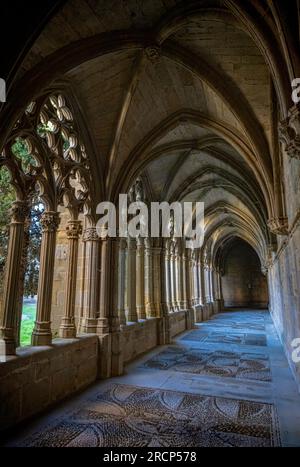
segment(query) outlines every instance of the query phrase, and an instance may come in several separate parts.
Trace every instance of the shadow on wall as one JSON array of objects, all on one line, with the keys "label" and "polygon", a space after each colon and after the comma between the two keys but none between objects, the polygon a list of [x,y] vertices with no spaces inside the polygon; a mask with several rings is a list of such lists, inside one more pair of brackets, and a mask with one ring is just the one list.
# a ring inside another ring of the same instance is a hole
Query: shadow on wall
[{"label": "shadow on wall", "polygon": [[224,260],[224,274],[222,277],[222,289],[225,307],[268,308],[268,290],[267,279],[261,271],[261,266],[259,258],[257,254],[249,244],[242,240],[236,239],[232,244]]}]

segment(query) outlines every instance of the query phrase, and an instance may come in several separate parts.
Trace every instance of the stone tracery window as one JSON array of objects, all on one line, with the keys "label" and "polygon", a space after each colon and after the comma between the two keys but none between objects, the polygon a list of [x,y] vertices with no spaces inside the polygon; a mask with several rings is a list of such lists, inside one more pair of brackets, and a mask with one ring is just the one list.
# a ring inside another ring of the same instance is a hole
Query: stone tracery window
[{"label": "stone tracery window", "polygon": [[[56,231],[58,214],[56,214],[59,206],[66,208],[69,213],[70,220],[77,221],[79,213],[91,214],[92,184],[88,157],[78,128],[71,107],[62,93],[52,93],[41,97],[29,104],[15,125],[3,149],[0,159],[0,165],[1,173],[9,173],[9,182],[16,193],[11,197],[16,199],[18,213],[21,206],[26,210],[25,218],[19,218],[12,216],[12,223],[17,222],[19,231],[17,236],[18,242],[13,234],[15,227],[11,226],[11,230],[9,243],[6,269],[12,268],[12,254],[16,254],[15,248],[19,248],[22,261],[26,261],[27,255],[23,251],[27,243],[28,231],[30,234],[30,211],[34,210],[34,206],[43,206],[44,213],[41,220],[43,232]],[[30,275],[30,269],[24,265],[17,269],[16,263],[14,274],[16,283],[11,288],[5,286],[11,279],[11,274],[6,274],[1,316],[1,341],[4,347],[3,354],[13,354],[15,348],[19,345],[20,311],[16,309],[16,300],[21,300],[23,293],[25,272]],[[8,317],[11,309],[17,316],[12,319]],[[39,325],[43,333],[44,320]],[[11,294],[19,294],[18,299]],[[13,331],[11,323],[15,323]]]}]

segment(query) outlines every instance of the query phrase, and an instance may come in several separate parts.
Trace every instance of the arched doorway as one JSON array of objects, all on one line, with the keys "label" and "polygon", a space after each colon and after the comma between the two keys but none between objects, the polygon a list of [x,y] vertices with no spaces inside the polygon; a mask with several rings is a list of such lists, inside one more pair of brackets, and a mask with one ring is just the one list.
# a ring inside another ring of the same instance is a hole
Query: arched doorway
[{"label": "arched doorway", "polygon": [[241,239],[235,238],[226,252],[224,259],[224,266],[222,280],[222,289],[224,301],[224,306],[232,308],[236,307],[257,308],[268,308],[268,288],[266,276],[262,272],[259,257],[253,248],[247,243]]}]

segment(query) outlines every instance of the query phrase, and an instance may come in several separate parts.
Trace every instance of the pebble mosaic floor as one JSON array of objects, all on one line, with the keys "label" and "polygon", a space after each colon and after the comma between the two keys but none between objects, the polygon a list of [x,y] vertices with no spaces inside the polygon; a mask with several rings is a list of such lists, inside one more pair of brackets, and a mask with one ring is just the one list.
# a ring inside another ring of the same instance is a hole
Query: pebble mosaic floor
[{"label": "pebble mosaic floor", "polygon": [[171,345],[159,347],[127,366],[123,376],[97,383],[80,395],[29,424],[3,444],[11,446],[132,446],[173,447],[220,446],[224,447],[245,446],[300,446],[300,396],[269,313],[261,311],[241,311],[222,312],[203,323],[197,324],[195,330],[188,331],[174,339]]}]

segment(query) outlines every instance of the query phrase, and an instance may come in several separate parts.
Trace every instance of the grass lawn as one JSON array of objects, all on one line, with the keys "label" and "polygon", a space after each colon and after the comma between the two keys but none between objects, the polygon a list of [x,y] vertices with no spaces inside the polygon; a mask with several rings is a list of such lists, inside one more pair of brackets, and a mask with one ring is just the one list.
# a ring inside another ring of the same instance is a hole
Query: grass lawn
[{"label": "grass lawn", "polygon": [[31,344],[31,334],[33,330],[35,318],[36,318],[36,303],[25,303],[23,304],[22,315],[21,328],[20,341],[20,345],[22,346]]}]

